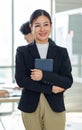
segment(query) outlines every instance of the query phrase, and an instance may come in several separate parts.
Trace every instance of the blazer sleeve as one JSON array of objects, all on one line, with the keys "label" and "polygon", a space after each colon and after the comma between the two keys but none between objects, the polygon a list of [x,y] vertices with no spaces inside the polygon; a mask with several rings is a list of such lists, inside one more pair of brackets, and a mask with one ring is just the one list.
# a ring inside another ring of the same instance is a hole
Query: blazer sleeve
[{"label": "blazer sleeve", "polygon": [[65,48],[64,51],[62,60],[62,64],[60,68],[60,73],[54,72],[49,72],[43,71],[43,77],[41,81],[44,83],[53,85],[61,87],[65,89],[66,89],[70,88],[73,82],[73,78],[71,73],[72,69],[70,61],[67,50]]},{"label": "blazer sleeve", "polygon": [[53,93],[52,92],[52,85],[48,84],[50,85],[46,84],[42,84],[42,83],[37,81],[33,81],[30,77],[30,75],[26,72],[26,68],[24,58],[25,58],[23,52],[24,51],[20,51],[23,49],[19,48],[17,50],[15,64],[16,62],[15,69],[15,75],[16,83],[17,83],[19,87],[25,88],[29,90],[37,92],[41,92],[49,94]]}]

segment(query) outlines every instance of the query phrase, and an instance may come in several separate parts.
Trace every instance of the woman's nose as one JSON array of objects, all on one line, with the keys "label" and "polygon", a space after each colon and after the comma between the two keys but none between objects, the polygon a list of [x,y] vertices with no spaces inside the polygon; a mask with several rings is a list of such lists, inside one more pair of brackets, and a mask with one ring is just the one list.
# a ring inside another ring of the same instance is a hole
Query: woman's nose
[{"label": "woman's nose", "polygon": [[42,31],[44,31],[44,27],[42,25],[40,29]]}]

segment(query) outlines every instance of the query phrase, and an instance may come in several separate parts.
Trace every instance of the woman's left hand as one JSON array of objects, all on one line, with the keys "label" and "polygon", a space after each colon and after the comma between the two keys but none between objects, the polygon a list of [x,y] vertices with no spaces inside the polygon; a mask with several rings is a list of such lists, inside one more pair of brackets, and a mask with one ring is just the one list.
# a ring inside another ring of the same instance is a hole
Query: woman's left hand
[{"label": "woman's left hand", "polygon": [[52,86],[52,92],[56,94],[59,93],[63,92],[64,90],[65,92],[65,89],[58,86]]},{"label": "woman's left hand", "polygon": [[42,79],[43,75],[42,71],[38,69],[31,69],[31,75],[30,75],[32,80],[36,81],[40,81]]}]

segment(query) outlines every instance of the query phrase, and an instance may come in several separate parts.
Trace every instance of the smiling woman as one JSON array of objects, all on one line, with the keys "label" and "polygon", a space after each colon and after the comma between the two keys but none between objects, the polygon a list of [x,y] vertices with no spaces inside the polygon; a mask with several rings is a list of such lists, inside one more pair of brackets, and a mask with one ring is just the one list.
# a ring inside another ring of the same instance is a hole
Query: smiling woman
[{"label": "smiling woman", "polygon": [[[60,130],[65,130],[65,112],[64,97],[63,95],[65,90],[71,87],[73,80],[71,72],[72,70],[70,60],[68,54],[67,49],[56,45],[57,44],[54,44],[53,40],[49,38],[49,36],[51,32],[52,21],[49,13],[45,10],[41,9],[36,9],[31,15],[29,23],[30,23],[31,30],[32,32],[35,37],[33,42],[32,43],[25,46],[20,46],[17,48],[16,55],[16,62],[15,75],[16,81],[19,87],[23,88],[23,91],[18,107],[22,112],[22,117],[24,125],[26,130],[44,130],[42,129],[49,130],[53,130],[55,129]],[[42,60],[43,59],[52,59],[52,71],[46,70],[46,71],[40,68],[35,68],[35,62],[37,58]]]},{"label": "smiling woman", "polygon": [[[51,20],[49,22],[49,19],[45,16],[44,15],[40,16],[38,19],[37,17],[35,22],[33,22],[33,26],[31,26],[32,32],[35,36],[35,39],[37,43],[44,43],[44,44],[48,42],[47,36],[48,37],[50,35],[51,29],[51,23],[52,25]],[[32,18],[31,21],[32,23]]]}]

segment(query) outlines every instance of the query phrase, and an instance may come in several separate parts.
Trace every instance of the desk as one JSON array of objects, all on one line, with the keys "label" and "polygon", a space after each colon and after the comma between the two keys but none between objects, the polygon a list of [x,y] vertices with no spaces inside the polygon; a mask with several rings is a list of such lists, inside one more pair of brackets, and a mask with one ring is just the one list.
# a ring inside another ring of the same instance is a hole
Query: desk
[{"label": "desk", "polygon": [[[20,96],[16,96],[18,97],[8,97],[0,98],[0,103],[7,103],[11,102],[12,104],[12,113],[14,110],[14,103],[19,101],[20,100]],[[4,125],[0,117],[0,121],[2,125],[4,130],[6,130]],[[0,112],[1,115],[4,115],[5,114],[6,116],[6,113],[2,113],[2,114]]]},{"label": "desk", "polygon": [[20,96],[15,96],[17,97],[8,97],[0,98],[0,103],[6,103],[11,102],[12,104],[12,113],[14,110],[14,103],[19,101],[20,100]]},{"label": "desk", "polygon": [[0,103],[9,102],[18,102],[20,98],[20,96],[16,96],[18,97],[8,97],[0,98]]}]

